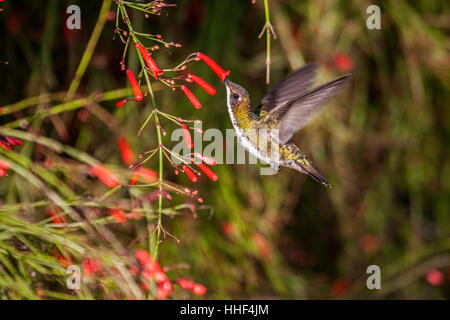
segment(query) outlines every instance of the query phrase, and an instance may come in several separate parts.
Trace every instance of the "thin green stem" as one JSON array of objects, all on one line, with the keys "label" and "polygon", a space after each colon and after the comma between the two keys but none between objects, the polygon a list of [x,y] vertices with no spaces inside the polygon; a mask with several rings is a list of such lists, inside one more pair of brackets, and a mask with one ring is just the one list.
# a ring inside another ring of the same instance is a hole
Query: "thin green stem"
[{"label": "thin green stem", "polygon": [[270,76],[271,54],[271,31],[273,34],[275,39],[276,37],[272,27],[270,20],[269,7],[268,0],[264,0],[265,18],[266,22],[262,32],[266,31],[266,45],[267,49],[266,66],[266,83],[269,84],[270,82]]},{"label": "thin green stem", "polygon": [[[40,110],[31,116],[15,120],[4,125],[4,127],[15,128],[20,127],[24,122],[28,123],[34,120],[52,115],[54,115],[83,107],[93,102],[97,102],[114,100],[126,97],[132,94],[131,88],[123,88],[106,92],[101,95],[92,95],[89,97],[85,97],[65,103],[60,104],[47,109]],[[39,96],[27,99],[8,106],[3,107],[9,112],[15,112],[33,105],[39,102],[39,98],[43,96]],[[50,96],[43,95],[45,100],[51,100],[58,97],[58,95]]]},{"label": "thin green stem", "polygon": [[[158,210],[158,216],[157,233],[155,245],[153,253],[153,257],[156,261],[158,253],[161,234],[162,204],[162,197],[163,175],[163,153],[162,148],[158,148],[160,149],[159,156],[159,187]],[[146,81],[149,93],[154,111],[157,110],[154,96],[149,77],[147,72],[145,72],[145,63],[137,48],[136,49],[137,53],[142,67],[144,71],[143,73]],[[132,26],[125,8],[123,4],[119,3],[121,9],[122,15],[129,29],[129,33],[132,38],[134,43],[139,43]],[[155,125],[157,133],[157,137],[159,146],[163,145],[162,144],[162,136],[159,118],[158,113],[154,112]],[[149,250],[151,250],[151,237],[149,237]],[[142,130],[144,126],[140,129]]]}]

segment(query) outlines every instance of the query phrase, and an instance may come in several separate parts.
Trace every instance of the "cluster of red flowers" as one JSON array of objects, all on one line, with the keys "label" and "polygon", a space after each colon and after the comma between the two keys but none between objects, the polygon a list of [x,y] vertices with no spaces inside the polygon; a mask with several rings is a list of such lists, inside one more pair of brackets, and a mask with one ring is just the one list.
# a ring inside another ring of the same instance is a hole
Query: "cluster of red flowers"
[{"label": "cluster of red flowers", "polygon": [[[217,174],[212,171],[211,169],[201,162],[195,161],[195,163],[201,171],[203,171],[211,180],[215,181],[219,180]],[[192,182],[196,182],[197,180],[197,174],[200,174],[199,172],[195,173],[193,172],[193,168],[188,165],[183,165],[183,170]],[[214,165],[216,164],[215,160],[209,157],[203,155],[199,155],[199,158],[206,163],[211,164],[209,165]]]},{"label": "cluster of red flowers", "polygon": [[[209,168],[205,164],[201,163],[201,161],[211,166],[216,165],[216,161],[212,158],[198,153],[194,153],[194,157],[193,161],[211,180],[216,181],[218,180],[218,176]],[[187,126],[182,122],[181,127],[183,131],[184,138],[187,148],[192,149],[194,145],[192,139],[191,135]],[[183,165],[183,170],[192,182],[197,182],[197,176],[191,169],[188,165]],[[194,159],[196,158],[200,161]]]},{"label": "cluster of red flowers", "polygon": [[[116,187],[119,183],[118,179],[114,173],[113,173],[101,163],[91,167],[91,175],[96,177],[104,184],[108,187],[112,188]],[[134,162],[135,156],[134,152],[129,143],[124,137],[118,137],[117,141],[121,154],[123,162],[127,165],[132,166]],[[150,183],[154,182],[159,179],[158,175],[155,171],[145,168],[139,167],[134,170],[131,180],[131,185],[135,185],[138,179],[139,178],[145,181]]]},{"label": "cluster of red flowers", "polygon": [[[189,56],[180,66],[175,69],[182,70],[186,63],[193,60],[204,61],[218,76],[223,82],[229,73],[229,71],[225,71],[215,62],[203,53],[197,52]],[[134,44],[148,69],[156,80],[165,73],[159,67],[153,58],[151,53],[139,42]],[[160,79],[164,84],[168,85],[173,89],[180,87],[194,107],[198,109],[201,108],[201,104],[192,92],[184,85],[176,85],[173,79]],[[180,77],[190,83],[195,83],[205,90],[208,94],[215,95],[217,90],[201,78],[189,72],[189,75]],[[196,163],[200,170],[204,172],[211,180],[215,181],[219,178],[211,169],[201,162],[202,161],[209,165],[216,165],[215,161],[205,156],[196,154],[200,159],[200,163]],[[134,162],[134,157],[130,151],[131,149],[124,138],[120,137],[118,140],[119,147],[121,151],[124,163],[130,165]],[[138,82],[130,69],[127,69],[127,73],[133,92],[135,101],[139,101],[143,99],[143,95]],[[109,173],[102,168],[94,168],[93,174],[98,176],[101,181],[111,188],[115,186],[115,180],[101,177]],[[194,145],[188,128],[185,123],[180,122],[187,148],[192,149]],[[184,165],[182,169],[187,175],[191,181],[196,182],[198,172],[188,165]],[[135,171],[131,180],[131,185],[136,184],[138,177],[143,177],[147,175],[146,169],[138,168]],[[129,99],[122,99],[116,103],[116,107],[121,107]],[[122,61],[122,68],[124,66]]]},{"label": "cluster of red flowers", "polygon": [[14,137],[2,136],[0,136],[0,146],[6,150],[11,150],[17,145],[23,145],[23,142],[20,140]]},{"label": "cluster of red flowers", "polygon": [[178,279],[174,281],[183,289],[191,292],[197,295],[203,295],[205,294],[207,290],[206,287],[200,284],[193,282],[193,281],[181,278]]},{"label": "cluster of red flowers", "polygon": [[[133,174],[131,178],[130,184],[135,186],[139,178],[140,179],[148,183],[153,183],[159,179],[159,175],[154,171],[150,169],[141,167],[134,168]],[[131,167],[134,167],[135,154],[133,150],[128,141],[123,137],[118,137],[117,142],[119,146],[121,153],[122,159],[125,164]]]},{"label": "cluster of red flowers", "polygon": [[[157,285],[157,299],[164,299],[171,295],[173,291],[173,284],[167,276],[161,267],[150,255],[146,250],[139,249],[135,252],[135,256],[142,266],[143,270],[142,269],[141,275],[147,280],[154,279]],[[179,278],[181,279],[174,280],[182,289],[190,291],[198,295],[204,295],[206,292],[206,288],[202,285],[189,280]],[[141,287],[146,290],[148,285],[144,282]]]},{"label": "cluster of red flowers", "polygon": [[[173,287],[171,282],[163,271],[159,264],[144,250],[138,249],[135,253],[136,257],[141,264],[143,268],[142,275],[146,280],[154,279],[158,287],[157,294],[157,299],[164,299],[168,297],[173,291]],[[143,287],[145,288],[145,284]]]},{"label": "cluster of red flowers", "polygon": [[[217,75],[223,82],[230,72],[229,71],[225,71],[214,61],[209,57],[202,53],[198,52],[193,54],[195,60],[203,60]],[[209,94],[212,95],[216,95],[216,90],[209,84],[201,78],[193,74],[189,74],[185,77],[185,81],[190,82],[194,82],[197,84]],[[181,85],[180,87],[192,104],[196,109],[201,109],[201,104],[192,92],[185,86]],[[188,58],[186,61],[189,61],[189,56]]]},{"label": "cluster of red flowers", "polygon": [[[192,84],[197,85],[210,95],[216,95],[216,89],[197,75],[190,73],[175,76],[168,76],[176,72],[186,70],[188,62],[195,61],[204,61],[218,76],[223,82],[230,71],[224,70],[210,58],[202,53],[197,52],[190,55],[180,64],[176,67],[171,69],[160,68],[152,51],[160,49],[161,42],[167,48],[171,46],[178,47],[182,45],[162,41],[161,35],[146,35],[147,41],[152,39],[159,43],[150,47],[145,47],[137,37],[143,34],[135,33],[125,9],[126,5],[118,3],[122,7],[121,16],[128,29],[122,29],[116,22],[115,34],[126,44],[123,58],[120,64],[121,70],[126,72],[134,96],[116,101],[116,107],[123,107],[128,100],[141,101],[148,93],[141,89],[142,76],[149,82],[149,76],[174,90],[180,89],[194,107],[198,110],[202,107],[201,103],[188,86]],[[185,172],[194,183],[201,171],[215,182],[219,177],[207,165],[212,166],[216,165],[216,161],[206,156],[196,153],[183,157],[183,163],[180,167],[172,162],[169,155],[174,153],[163,145],[159,135],[167,135],[158,117],[162,116],[180,125],[183,131],[184,141],[188,149],[193,149],[194,145],[188,123],[193,122],[160,112],[154,104],[153,111],[139,131],[139,135],[151,117],[155,115],[155,124],[158,129],[158,137],[159,145],[156,149],[140,154],[139,159],[147,155],[142,161],[136,162],[132,148],[124,137],[119,137],[117,141],[124,163],[134,170],[131,178],[130,185],[136,185],[138,181],[154,184],[159,181],[160,189],[144,196],[149,202],[164,196],[170,200],[172,196],[165,190],[161,189],[162,179],[155,171],[141,167],[158,151],[166,156],[175,168],[175,173]],[[145,250],[136,250],[135,256],[142,266],[142,271],[135,270],[134,275],[140,274],[145,280],[154,280],[157,286],[156,299],[165,299],[173,293],[173,283],[177,284],[183,289],[202,296],[206,291],[205,287],[190,280],[180,279],[172,282],[167,276],[159,264]],[[111,189],[119,184],[111,172],[102,165],[95,165],[90,172]],[[142,68],[139,73],[139,77],[135,77],[135,73],[126,67],[125,62],[126,51],[130,47],[136,49]],[[114,208],[109,212],[119,224],[124,222],[130,217],[122,209]],[[157,13],[163,1],[155,1],[142,9],[147,15]],[[199,203],[204,201],[197,196],[197,191],[192,191],[187,188],[180,188],[180,193],[196,196]],[[145,291],[148,287],[148,282],[144,281],[141,286]],[[199,171],[194,169],[193,165],[197,166]],[[151,8],[159,8],[155,11]],[[150,83],[147,84],[151,90]],[[197,131],[201,129],[193,128]]]},{"label": "cluster of red flowers", "polygon": [[[158,66],[150,53],[145,49],[143,45],[135,42],[135,46],[144,60],[146,65],[155,79],[162,76],[164,73]],[[193,60],[202,60],[215,72],[223,82],[230,71],[224,71],[216,62],[202,53],[198,52],[189,56],[184,63]],[[214,181],[218,180],[218,176],[211,169],[201,162],[204,162],[209,165],[216,165],[215,160],[199,154],[194,155],[201,160],[196,164],[200,170],[204,172],[210,179]],[[194,82],[208,93],[212,95],[216,94],[216,90],[209,84],[201,78],[196,75],[190,73],[186,76],[182,77],[185,81],[190,83]],[[198,109],[201,108],[201,104],[192,92],[184,85],[176,85],[174,81],[169,79],[163,79],[165,84],[167,84],[174,89],[178,86],[185,94],[194,107]],[[124,162],[129,165],[135,160],[129,151],[131,149],[124,138],[119,138],[118,142],[121,150]],[[142,100],[143,95],[138,83],[131,70],[127,69],[127,73],[134,95],[134,99],[138,101]],[[184,140],[188,149],[192,149],[194,145],[189,129],[184,122],[180,122],[181,127],[184,135]],[[182,169],[192,182],[196,182],[198,172],[187,164],[182,167]],[[149,169],[137,168],[134,173],[131,181],[131,185],[136,184],[138,177],[146,174],[145,170]],[[117,102],[116,105],[118,107],[122,106],[128,99],[124,99]],[[101,180],[109,186],[114,186],[114,182]]]},{"label": "cluster of red flowers", "polygon": [[[156,80],[165,73],[158,67],[152,56],[140,43],[136,43],[135,45],[151,73]],[[187,58],[185,63],[190,60],[192,56],[194,56],[193,60],[203,60],[218,76],[223,82],[230,72],[229,71],[225,71],[214,61],[203,53],[197,52]],[[176,85],[173,80],[166,79],[164,83],[169,85],[174,89],[178,86],[182,90],[193,106],[197,109],[201,109],[201,103],[191,91],[189,88],[184,85]],[[194,82],[211,95],[216,95],[216,90],[202,78],[190,73],[186,76],[182,77],[185,81],[190,83]],[[127,73],[133,92],[135,100],[140,101],[144,98],[138,82],[130,69],[127,69]],[[127,100],[128,99],[122,99],[116,103],[116,107],[122,107]]]}]

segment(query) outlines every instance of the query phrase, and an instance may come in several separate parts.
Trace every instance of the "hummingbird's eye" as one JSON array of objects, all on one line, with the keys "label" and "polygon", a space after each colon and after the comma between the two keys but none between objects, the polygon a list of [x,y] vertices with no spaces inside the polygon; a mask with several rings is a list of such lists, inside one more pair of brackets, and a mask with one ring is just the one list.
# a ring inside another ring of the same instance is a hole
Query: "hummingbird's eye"
[{"label": "hummingbird's eye", "polygon": [[234,92],[233,97],[236,101],[237,100],[239,99],[239,95],[235,93]]}]

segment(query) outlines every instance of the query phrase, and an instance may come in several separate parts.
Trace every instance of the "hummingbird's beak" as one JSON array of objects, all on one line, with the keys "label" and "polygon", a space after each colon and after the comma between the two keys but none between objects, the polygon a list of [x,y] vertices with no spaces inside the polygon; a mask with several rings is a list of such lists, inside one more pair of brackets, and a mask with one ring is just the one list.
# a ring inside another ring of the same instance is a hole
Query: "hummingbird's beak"
[{"label": "hummingbird's beak", "polygon": [[230,82],[227,77],[226,79],[225,77],[224,84],[228,87],[230,87]]}]

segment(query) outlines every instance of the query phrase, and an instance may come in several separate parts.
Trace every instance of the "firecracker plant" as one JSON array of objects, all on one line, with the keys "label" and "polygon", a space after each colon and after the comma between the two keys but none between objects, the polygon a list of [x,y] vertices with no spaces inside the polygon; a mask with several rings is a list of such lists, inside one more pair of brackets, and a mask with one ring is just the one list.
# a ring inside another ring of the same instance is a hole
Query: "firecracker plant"
[{"label": "firecracker plant", "polygon": [[[172,297],[177,289],[196,295],[205,295],[206,287],[185,278],[171,279],[169,272],[178,267],[162,267],[159,263],[159,244],[167,235],[179,240],[163,227],[163,216],[173,217],[185,211],[210,210],[193,186],[184,186],[164,179],[166,169],[171,168],[176,174],[184,173],[194,184],[202,173],[215,182],[219,178],[210,167],[216,165],[216,160],[196,152],[181,155],[172,151],[167,141],[165,123],[174,123],[182,130],[187,150],[193,150],[192,130],[202,131],[194,126],[201,120],[188,120],[179,115],[168,114],[155,101],[155,91],[170,90],[182,92],[195,109],[201,109],[202,105],[189,88],[198,85],[210,95],[216,94],[216,90],[204,80],[188,70],[194,62],[203,61],[224,81],[228,73],[206,55],[199,52],[188,54],[185,60],[172,67],[161,66],[157,61],[164,49],[182,48],[180,44],[166,41],[163,36],[144,33],[134,29],[129,13],[143,14],[151,24],[152,18],[176,6],[164,1],[119,1],[104,0],[97,22],[72,82],[67,92],[46,93],[0,108],[3,117],[16,116],[0,127],[0,175],[12,190],[9,201],[0,207],[0,296],[5,298],[24,297],[32,299],[65,298],[165,299]],[[115,14],[114,42],[123,44],[123,56],[117,67],[122,71],[131,88],[118,89],[103,93],[95,92],[86,97],[77,92],[104,25]],[[122,158],[123,166],[105,164],[94,156],[74,146],[64,143],[68,134],[60,115],[74,113],[79,121],[87,122],[92,114],[112,131]],[[127,108],[130,100],[142,105],[150,103],[152,110],[136,133],[140,138],[147,134],[156,136],[157,144],[136,156],[127,137],[119,132],[120,122],[99,104],[114,100],[116,108]],[[61,141],[46,136],[40,125],[50,118]],[[129,68],[126,63],[128,55],[137,55],[141,66],[137,69]],[[135,233],[132,239],[120,230],[130,224],[134,226]],[[170,201],[175,193],[185,198],[186,202],[175,205]],[[82,279],[78,284],[75,278],[69,278],[68,272],[80,270]],[[33,149],[38,159],[32,160],[28,155]],[[27,202],[20,198],[26,196]]]}]

